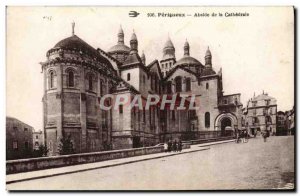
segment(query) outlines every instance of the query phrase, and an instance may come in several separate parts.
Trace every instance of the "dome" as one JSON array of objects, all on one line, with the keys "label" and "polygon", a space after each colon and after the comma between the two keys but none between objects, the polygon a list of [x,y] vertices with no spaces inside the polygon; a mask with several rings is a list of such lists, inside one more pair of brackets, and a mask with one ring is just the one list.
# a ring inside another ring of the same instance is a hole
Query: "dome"
[{"label": "dome", "polygon": [[64,39],[58,42],[54,47],[54,48],[71,49],[76,49],[88,54],[94,57],[101,59],[101,62],[108,64],[110,64],[108,60],[99,54],[99,52],[91,46],[77,36],[75,35],[71,35],[73,36]]},{"label": "dome", "polygon": [[130,52],[130,48],[124,44],[124,33],[121,25],[118,33],[118,43],[110,48],[108,51],[108,53],[116,53],[114,52],[128,53]]},{"label": "dome", "polygon": [[135,33],[134,31],[131,37],[131,40],[137,40],[137,38]]},{"label": "dome", "polygon": [[108,53],[121,52],[125,52],[129,53],[130,52],[130,48],[127,46],[123,44],[118,44],[112,47],[108,50]]},{"label": "dome", "polygon": [[211,56],[211,51],[209,50],[209,46],[208,49],[206,51],[205,56]]},{"label": "dome", "polygon": [[175,49],[173,44],[169,36],[168,39],[165,44],[163,50],[163,56],[162,60],[163,60],[174,58],[175,60]]},{"label": "dome", "polygon": [[202,66],[202,64],[196,59],[192,57],[188,56],[184,56],[184,57],[177,61],[175,65],[175,66],[182,65],[191,65]]},{"label": "dome", "polygon": [[189,44],[187,40],[186,40],[184,44],[184,48],[189,47]]},{"label": "dome", "polygon": [[166,43],[165,42],[164,48],[174,48],[174,46],[170,38],[169,37]]},{"label": "dome", "polygon": [[214,75],[217,73],[211,68],[207,68],[203,69],[203,70],[201,74],[203,76]]},{"label": "dome", "polygon": [[253,97],[253,101],[257,101],[264,100],[275,99],[273,97],[269,96],[267,96],[269,95],[265,93],[260,95],[259,95],[254,98]]},{"label": "dome", "polygon": [[60,41],[54,46],[55,48],[72,49],[78,49],[82,51],[83,52],[85,51],[92,54],[98,54],[98,52],[91,46],[78,37],[79,36],[74,35],[72,36],[67,38]]},{"label": "dome", "polygon": [[118,34],[124,34],[122,27],[123,26],[120,26]]}]

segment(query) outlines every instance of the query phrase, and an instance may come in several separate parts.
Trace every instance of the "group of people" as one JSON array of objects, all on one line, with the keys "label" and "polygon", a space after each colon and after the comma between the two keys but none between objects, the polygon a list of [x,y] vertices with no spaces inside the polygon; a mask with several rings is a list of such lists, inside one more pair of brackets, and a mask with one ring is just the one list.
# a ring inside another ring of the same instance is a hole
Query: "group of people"
[{"label": "group of people", "polygon": [[236,137],[236,141],[238,144],[241,140],[242,143],[244,143],[248,141],[248,135],[249,137],[247,130],[243,129],[243,130],[236,129],[235,132]]},{"label": "group of people", "polygon": [[[245,142],[247,142],[247,139],[251,137],[250,136],[247,130],[246,129],[242,130],[235,129],[237,130],[235,130],[236,142],[239,143],[240,141],[244,143]],[[266,142],[268,137],[270,136],[270,131],[268,130],[263,131],[265,132],[261,132],[261,134],[264,140],[264,142]],[[256,135],[256,131],[254,135],[253,134],[254,138]]]},{"label": "group of people", "polygon": [[271,136],[270,135],[270,134],[269,130],[266,130],[263,134],[262,132],[263,139],[264,137],[264,142],[268,141],[267,140],[267,137]]},{"label": "group of people", "polygon": [[182,150],[182,143],[180,139],[178,142],[175,140],[173,141],[169,140],[168,142],[164,143],[164,148],[165,152],[181,152]]}]

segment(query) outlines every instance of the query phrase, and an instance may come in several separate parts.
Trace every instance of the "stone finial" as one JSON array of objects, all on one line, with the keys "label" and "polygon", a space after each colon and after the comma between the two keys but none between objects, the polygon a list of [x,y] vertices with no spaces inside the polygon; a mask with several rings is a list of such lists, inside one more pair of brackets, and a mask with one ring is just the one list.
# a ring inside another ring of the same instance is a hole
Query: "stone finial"
[{"label": "stone finial", "polygon": [[73,20],[72,25],[72,35],[75,35],[75,22]]},{"label": "stone finial", "polygon": [[187,38],[184,45],[184,56],[189,56],[190,54],[189,50],[190,50],[189,44],[187,40]]},{"label": "stone finial", "polygon": [[142,52],[141,59],[144,65],[146,64],[146,56],[145,58],[144,49]]}]

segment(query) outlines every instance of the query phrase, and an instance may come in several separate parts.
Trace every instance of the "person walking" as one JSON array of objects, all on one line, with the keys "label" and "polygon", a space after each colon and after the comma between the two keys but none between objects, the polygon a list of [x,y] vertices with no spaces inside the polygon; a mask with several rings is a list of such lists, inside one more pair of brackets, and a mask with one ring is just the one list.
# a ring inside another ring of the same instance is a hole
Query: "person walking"
[{"label": "person walking", "polygon": [[168,142],[168,152],[171,152],[172,150],[172,143],[170,139]]},{"label": "person walking", "polygon": [[267,135],[268,131],[267,131],[262,134],[262,135],[264,139],[264,142],[268,141],[267,140],[268,135],[267,137],[268,133]]},{"label": "person walking", "polygon": [[240,132],[237,128],[235,132],[236,132],[236,143],[239,143],[240,139]]},{"label": "person walking", "polygon": [[178,151],[181,152],[182,150],[182,141],[180,140],[178,144]]},{"label": "person walking", "polygon": [[172,145],[173,149],[174,152],[178,151],[177,150],[177,142],[176,139]]},{"label": "person walking", "polygon": [[245,143],[246,135],[246,130],[243,130],[242,133],[242,142]]},{"label": "person walking", "polygon": [[168,145],[166,141],[164,144],[164,152],[168,152]]}]

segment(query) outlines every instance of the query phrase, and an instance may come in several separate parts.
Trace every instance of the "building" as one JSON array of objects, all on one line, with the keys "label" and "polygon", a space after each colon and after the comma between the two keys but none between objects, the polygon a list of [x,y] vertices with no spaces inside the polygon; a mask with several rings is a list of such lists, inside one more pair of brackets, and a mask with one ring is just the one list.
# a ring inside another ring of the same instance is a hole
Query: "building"
[{"label": "building", "polygon": [[286,116],[287,126],[288,133],[286,134],[290,135],[294,135],[295,133],[295,110],[293,105],[293,108],[290,110],[286,112]]},{"label": "building", "polygon": [[250,134],[253,135],[259,134],[268,130],[270,131],[271,135],[275,135],[277,132],[277,126],[276,122],[277,110],[277,103],[276,99],[263,92],[263,93],[257,96],[254,95],[248,102],[246,107],[244,110],[244,118],[243,123],[244,121],[244,126],[248,129]]},{"label": "building", "polygon": [[285,135],[289,134],[288,133],[287,122],[286,116],[286,113],[282,111],[278,111],[277,114],[277,128],[276,135],[280,136]]},{"label": "building", "polygon": [[30,156],[33,148],[33,139],[32,134],[34,130],[31,126],[15,118],[10,117],[6,117],[6,158],[7,160],[16,159],[26,158]]},{"label": "building", "polygon": [[34,131],[33,134],[33,150],[38,150],[40,145],[44,145],[44,135],[42,131],[40,130],[38,131]]},{"label": "building", "polygon": [[[43,98],[44,118],[44,127],[45,141],[52,155],[57,154],[60,137],[71,136],[75,149],[77,153],[114,149],[132,148],[144,146],[149,146],[172,139],[197,139],[205,137],[217,137],[226,135],[224,127],[241,128],[242,106],[240,99],[241,94],[223,95],[222,70],[214,71],[211,52],[208,48],[204,58],[205,64],[190,55],[190,47],[187,40],[183,47],[184,56],[176,61],[174,45],[169,37],[162,50],[163,56],[162,60],[155,60],[147,64],[145,52],[139,55],[137,34],[133,31],[128,47],[124,41],[124,34],[121,26],[117,35],[117,44],[113,46],[106,52],[100,48],[95,49],[74,34],[74,23],[71,36],[60,41],[47,52],[47,60],[41,63],[44,76],[44,94]],[[149,95],[161,95],[166,94],[170,96],[184,94],[188,95],[187,102],[192,102],[190,95],[195,95],[195,106],[201,108],[197,110],[173,110],[167,109],[161,110],[158,104],[148,109],[135,107],[131,108],[125,104],[121,104],[116,108],[106,110],[100,109],[100,101],[109,94],[113,95],[104,102],[109,106],[114,105],[117,96],[122,96],[133,102],[135,95],[140,95],[144,103]]]}]

